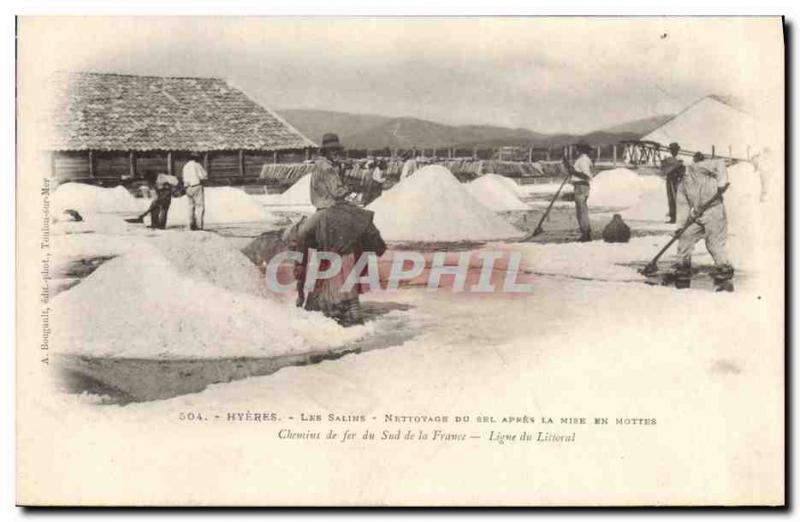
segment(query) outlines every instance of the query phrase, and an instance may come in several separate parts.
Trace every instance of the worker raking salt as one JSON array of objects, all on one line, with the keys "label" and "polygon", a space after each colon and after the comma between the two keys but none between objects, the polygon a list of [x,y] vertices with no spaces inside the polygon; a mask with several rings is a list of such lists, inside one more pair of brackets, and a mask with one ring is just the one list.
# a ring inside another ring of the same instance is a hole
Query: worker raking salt
[{"label": "worker raking salt", "polygon": [[590,191],[590,183],[593,177],[593,163],[588,154],[591,152],[591,148],[588,144],[580,143],[575,146],[579,156],[571,166],[565,157],[563,161],[565,166],[571,175],[570,180],[573,186],[573,190],[576,212],[580,233],[579,241],[584,242],[591,241],[591,227],[589,218],[588,203],[588,199]]},{"label": "worker raking salt", "polygon": [[165,229],[167,222],[168,211],[171,204],[171,200],[179,186],[179,180],[174,176],[162,173],[157,174],[150,172],[145,177],[154,188],[156,195],[149,207],[145,212],[135,218],[125,220],[131,223],[143,223],[145,216],[150,215],[151,224],[150,227],[156,229]]},{"label": "worker raking salt", "polygon": [[[728,183],[727,168],[724,159],[706,159],[701,152],[694,155],[694,163],[686,167],[684,175],[678,185],[676,197],[678,222],[684,223],[692,216],[697,216],[696,222],[692,223],[678,239],[678,260],[675,266],[675,283],[677,288],[689,288],[691,280],[691,256],[696,242],[703,238],[715,264],[713,276],[716,291],[733,291],[732,277],[734,272],[726,253],[727,228],[727,220],[721,195]],[[699,210],[710,202],[712,202],[699,217]]]}]

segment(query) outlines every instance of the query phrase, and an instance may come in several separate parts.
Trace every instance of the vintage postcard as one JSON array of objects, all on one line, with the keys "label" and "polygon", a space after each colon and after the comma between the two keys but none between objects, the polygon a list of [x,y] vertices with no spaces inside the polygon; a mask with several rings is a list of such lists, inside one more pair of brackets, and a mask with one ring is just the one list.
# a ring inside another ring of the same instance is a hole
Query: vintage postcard
[{"label": "vintage postcard", "polygon": [[32,506],[778,506],[785,504],[784,23],[780,17],[470,17],[50,17],[17,18],[17,503]]}]

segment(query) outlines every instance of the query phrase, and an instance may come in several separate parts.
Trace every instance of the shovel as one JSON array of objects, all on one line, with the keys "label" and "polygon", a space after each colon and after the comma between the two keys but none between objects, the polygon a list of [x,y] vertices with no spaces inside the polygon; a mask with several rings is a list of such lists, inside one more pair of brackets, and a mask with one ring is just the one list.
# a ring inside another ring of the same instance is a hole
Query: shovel
[{"label": "shovel", "polygon": [[558,198],[563,188],[566,183],[570,178],[571,174],[568,173],[565,177],[554,196],[550,202],[534,231],[523,239],[523,241],[528,241],[537,236],[543,232],[542,225],[547,218],[555,202]]},{"label": "shovel", "polygon": [[678,229],[670,240],[656,255],[647,265],[638,271],[641,275],[650,276],[658,272],[657,263],[660,258],[669,248],[673,244],[681,237],[684,232],[702,216],[704,212],[716,202],[721,199],[723,194],[728,188],[731,183],[726,183],[714,196],[701,206],[694,215],[690,217],[682,227]]},{"label": "shovel", "polygon": [[124,220],[128,223],[144,223],[144,217],[138,217],[134,218],[127,218]]}]

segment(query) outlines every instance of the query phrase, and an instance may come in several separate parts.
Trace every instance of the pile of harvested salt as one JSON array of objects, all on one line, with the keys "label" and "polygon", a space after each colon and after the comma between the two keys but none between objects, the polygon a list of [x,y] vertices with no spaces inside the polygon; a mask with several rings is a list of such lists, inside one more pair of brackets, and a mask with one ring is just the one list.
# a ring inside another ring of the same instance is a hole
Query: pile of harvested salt
[{"label": "pile of harvested salt", "polygon": [[[205,195],[205,209],[204,220],[206,224],[222,224],[252,222],[273,222],[277,219],[261,205],[258,201],[241,189],[230,187],[209,187],[204,189]],[[189,225],[189,209],[187,197],[183,196],[172,200],[168,216],[168,226]]]},{"label": "pile of harvested salt", "polygon": [[518,183],[509,177],[496,174],[492,173],[488,173],[481,177],[485,177],[490,176],[494,179],[500,182],[513,192],[517,197],[523,197],[527,195],[527,192],[523,190],[522,186]]},{"label": "pile of harvested salt", "polygon": [[486,174],[465,185],[470,194],[486,207],[498,212],[523,210],[528,210],[528,206],[523,203],[519,198],[517,191],[518,186],[514,181],[502,176],[494,174]]},{"label": "pile of harvested salt", "polygon": [[[623,217],[627,219],[658,221],[663,221],[667,218],[668,204],[665,183],[663,179],[656,176],[641,176],[638,180],[638,199],[632,206],[620,212]],[[590,195],[590,205],[593,204],[591,193]]]},{"label": "pile of harvested salt", "polygon": [[91,213],[101,213],[122,212],[126,213],[137,212],[147,205],[143,200],[138,200],[122,186],[111,188],[104,188],[82,183],[70,182],[59,185],[52,196],[51,205],[52,214],[61,214],[64,210],[71,209],[75,210],[82,214]]},{"label": "pile of harvested salt", "polygon": [[53,329],[52,347],[56,352],[108,357],[172,359],[193,358],[263,357],[321,351],[341,346],[366,335],[370,330],[369,326],[344,328],[322,315],[296,308],[292,302],[260,296],[264,283],[257,268],[244,256],[223,239],[208,233],[168,233],[150,242],[138,244],[128,252],[105,263],[75,287],[56,296],[51,302]]},{"label": "pile of harvested salt", "polygon": [[376,213],[374,221],[384,238],[391,241],[479,241],[521,238],[524,234],[477,201],[446,167],[431,165],[422,168],[389,190],[367,207]]},{"label": "pile of harvested salt", "polygon": [[310,194],[311,175],[307,174],[300,179],[284,192],[277,199],[276,204],[283,205],[312,205]]},{"label": "pile of harvested salt", "polygon": [[641,176],[635,172],[626,168],[617,168],[601,172],[592,180],[588,204],[592,206],[615,207],[619,208],[632,206],[637,203],[642,191],[642,186],[640,182]]},{"label": "pile of harvested salt", "polygon": [[211,232],[200,232],[189,234],[179,230],[168,230],[158,236],[151,239],[149,243],[157,248],[161,256],[165,258],[181,273],[188,277],[201,281],[207,281],[216,286],[235,292],[247,293],[260,296],[267,295],[263,277],[250,260],[238,250],[232,247],[228,239]]}]

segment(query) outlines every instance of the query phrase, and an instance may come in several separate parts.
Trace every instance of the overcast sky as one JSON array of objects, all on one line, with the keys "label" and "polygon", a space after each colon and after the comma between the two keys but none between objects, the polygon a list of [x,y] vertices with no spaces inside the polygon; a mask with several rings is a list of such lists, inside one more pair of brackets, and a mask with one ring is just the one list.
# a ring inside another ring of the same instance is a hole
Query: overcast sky
[{"label": "overcast sky", "polygon": [[779,74],[783,61],[779,19],[757,21],[737,18],[716,19],[482,18],[112,18],[79,18],[21,19],[19,40],[23,59],[34,57],[36,70],[67,69],[172,76],[212,76],[225,78],[271,108],[310,108],[422,118],[453,124],[489,124],[527,128],[542,132],[586,132],[634,119],[675,112],[708,93],[727,94],[758,100],[784,81]]}]

